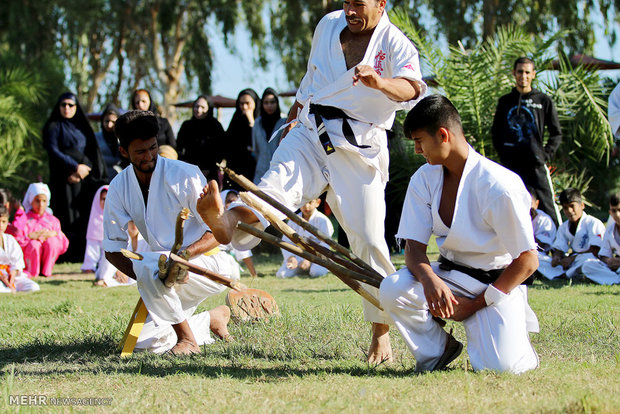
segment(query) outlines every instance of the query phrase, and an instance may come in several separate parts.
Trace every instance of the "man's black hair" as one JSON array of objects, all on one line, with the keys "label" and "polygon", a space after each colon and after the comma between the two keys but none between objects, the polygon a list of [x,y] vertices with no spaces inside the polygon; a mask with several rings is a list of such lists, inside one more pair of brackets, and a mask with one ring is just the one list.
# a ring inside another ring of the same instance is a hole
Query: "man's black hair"
[{"label": "man's black hair", "polygon": [[157,136],[159,129],[159,125],[156,117],[153,112],[149,111],[133,110],[121,115],[116,121],[114,129],[115,134],[119,140],[120,147],[127,149],[131,142],[136,139],[147,140]]},{"label": "man's black hair", "polygon": [[440,127],[444,127],[462,133],[463,131],[460,116],[456,108],[449,99],[441,95],[434,94],[426,97],[419,102],[407,115],[403,126],[405,137],[410,138],[413,131],[423,130],[432,135],[436,134]]},{"label": "man's black hair", "polygon": [[534,187],[530,186],[531,185],[526,185],[526,188],[529,193],[531,196],[533,200],[540,200]]},{"label": "man's black hair", "polygon": [[518,64],[531,64],[535,70],[535,64],[533,60],[527,57],[522,56],[515,60],[513,67],[513,70],[516,70]]},{"label": "man's black hair", "polygon": [[615,193],[610,196],[610,201],[609,199],[610,206],[616,206],[620,205],[620,192],[616,193]]},{"label": "man's black hair", "polygon": [[559,198],[559,202],[563,205],[573,203],[571,202],[581,203],[583,202],[582,195],[578,189],[574,188],[567,188],[560,193]]},{"label": "man's black hair", "polygon": [[0,206],[0,217],[5,217],[3,216],[9,217],[9,209],[3,204],[1,205]]}]

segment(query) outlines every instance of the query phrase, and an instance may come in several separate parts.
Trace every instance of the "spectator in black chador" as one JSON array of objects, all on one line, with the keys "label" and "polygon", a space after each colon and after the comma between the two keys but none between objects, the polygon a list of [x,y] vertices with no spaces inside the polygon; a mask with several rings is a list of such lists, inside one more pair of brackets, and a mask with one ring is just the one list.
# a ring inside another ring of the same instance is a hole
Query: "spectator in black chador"
[{"label": "spectator in black chador", "polygon": [[69,248],[62,259],[70,261],[81,261],[84,254],[86,227],[90,210],[90,203],[96,191],[100,186],[108,183],[108,177],[104,161],[92,128],[74,93],[66,92],[60,96],[43,129],[43,144],[49,155],[50,178],[49,185],[52,195],[50,206],[53,210],[70,242]]},{"label": "spectator in black chador", "polygon": [[[236,109],[227,130],[226,149],[226,158],[228,162],[228,166],[237,173],[243,175],[250,180],[254,177],[256,162],[252,154],[252,128],[255,124],[255,120],[260,116],[260,101],[256,92],[252,89],[244,89],[239,94],[236,103]],[[224,187],[240,188],[233,183],[227,183]]]},{"label": "spectator in black chador", "polygon": [[131,99],[131,108],[135,110],[150,111],[155,114],[156,114],[159,127],[159,131],[157,137],[158,145],[169,145],[176,149],[176,140],[171,126],[167,118],[160,117],[156,106],[153,102],[150,93],[144,89],[138,89],[133,92]]},{"label": "spectator in black chador", "polygon": [[198,166],[208,180],[214,179],[218,180],[218,170],[216,163],[221,162],[224,157],[225,133],[221,124],[213,115],[213,109],[205,96],[201,95],[194,101],[193,108],[193,115],[191,119],[184,121],[178,133],[177,148],[179,159]]}]

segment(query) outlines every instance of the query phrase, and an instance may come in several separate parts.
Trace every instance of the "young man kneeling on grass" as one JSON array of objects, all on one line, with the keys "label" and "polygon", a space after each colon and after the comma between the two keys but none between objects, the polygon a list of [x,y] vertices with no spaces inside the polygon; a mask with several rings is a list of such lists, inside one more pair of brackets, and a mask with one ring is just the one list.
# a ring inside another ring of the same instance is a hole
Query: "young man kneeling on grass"
[{"label": "young man kneeling on grass", "polygon": [[[457,109],[444,96],[434,95],[424,98],[408,115],[404,125],[405,135],[414,141],[416,153],[423,155],[427,162],[412,176],[407,192],[397,236],[406,240],[405,258],[407,267],[386,278],[380,286],[380,303],[388,311],[417,361],[417,370],[424,371],[443,369],[460,354],[463,345],[445,331],[434,317],[464,322],[472,368],[476,370],[486,369],[521,373],[538,367],[538,357],[529,340],[528,331],[538,331],[538,320],[527,304],[526,287],[521,285],[537,268],[538,262],[530,215],[530,197],[522,181],[516,174],[478,154],[466,141]],[[431,234],[435,234],[441,256],[438,262],[430,263],[426,250]]]},{"label": "young man kneeling on grass", "polygon": [[[166,288],[158,273],[158,263],[159,253],[168,253],[175,243],[175,224],[178,213],[184,208],[189,208],[190,214],[184,226],[182,246],[179,255],[202,267],[228,277],[232,276],[232,258],[217,248],[218,243],[196,210],[196,201],[207,181],[197,166],[158,156],[157,134],[159,129],[157,119],[153,113],[146,111],[131,111],[118,118],[114,129],[120,144],[120,153],[130,161],[131,165],[116,176],[110,184],[104,210],[104,234],[103,247],[106,252],[106,257],[117,269],[137,281],[137,286],[149,314],[136,347],[159,353],[170,350],[175,354],[188,354],[199,352],[199,345],[212,342],[210,332],[223,339],[228,336],[227,326],[231,311],[225,306],[219,306],[208,312],[193,315],[197,306],[206,298],[224,291],[225,287],[204,277],[192,274],[173,264],[168,274],[176,279],[177,285]],[[127,246],[128,238],[127,229],[130,221],[133,221],[153,253],[143,253],[144,259],[140,261],[132,261],[123,256],[119,250]]]}]

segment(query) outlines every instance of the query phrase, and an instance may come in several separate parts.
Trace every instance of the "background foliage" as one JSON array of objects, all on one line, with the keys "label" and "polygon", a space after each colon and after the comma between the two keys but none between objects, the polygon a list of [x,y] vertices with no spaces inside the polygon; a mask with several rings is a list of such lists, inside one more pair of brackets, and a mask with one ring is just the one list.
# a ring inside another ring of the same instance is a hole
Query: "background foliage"
[{"label": "background foliage", "polygon": [[[514,79],[511,73],[515,59],[520,56],[531,56],[536,61],[537,79],[534,86],[553,98],[559,115],[563,133],[563,143],[551,164],[554,183],[558,192],[570,185],[575,186],[586,193],[598,206],[603,206],[607,191],[615,188],[618,169],[615,163],[609,164],[609,156],[614,144],[613,136],[607,118],[607,96],[610,91],[601,81],[599,73],[591,68],[580,67],[574,68],[569,65],[565,56],[560,56],[560,71],[549,70],[549,63],[555,56],[554,46],[557,40],[564,38],[565,33],[561,32],[545,40],[533,40],[522,27],[511,25],[498,28],[494,35],[467,48],[460,42],[450,46],[447,53],[437,46],[433,39],[415,27],[408,12],[403,9],[395,9],[390,18],[413,42],[419,50],[423,65],[423,73],[432,73],[436,91],[448,97],[459,110],[468,141],[482,154],[497,160],[497,156],[492,146],[491,127],[499,97],[509,92],[514,85]],[[411,143],[393,143],[391,174],[394,186],[394,194],[404,194],[409,177],[423,160],[416,161]]]}]

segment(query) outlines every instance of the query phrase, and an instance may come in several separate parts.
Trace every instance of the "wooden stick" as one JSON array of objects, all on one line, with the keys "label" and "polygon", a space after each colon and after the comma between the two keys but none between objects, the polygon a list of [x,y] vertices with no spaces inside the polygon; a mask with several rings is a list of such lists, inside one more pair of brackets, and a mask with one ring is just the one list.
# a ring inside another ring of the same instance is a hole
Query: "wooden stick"
[{"label": "wooden stick", "polygon": [[361,267],[371,272],[375,272],[378,277],[382,278],[384,277],[369,265],[347,249],[336,242],[293,212],[285,206],[261,190],[251,181],[242,175],[237,174],[232,170],[223,165],[219,164],[217,165],[234,181],[264,201],[284,214],[290,219],[315,236],[326,243],[337,252],[341,254]]},{"label": "wooden stick", "polygon": [[276,237],[243,222],[239,222],[236,227],[265,241],[287,250],[308,260],[327,268],[335,275],[353,290],[380,310],[383,310],[378,300],[374,296],[361,286],[358,280],[378,288],[380,286],[373,280],[368,280],[364,276],[328,260],[323,259],[306,251],[299,247],[282,241]]},{"label": "wooden stick", "polygon": [[355,272],[364,274],[367,279],[376,281],[379,285],[384,278],[380,274],[378,277],[376,272],[368,272],[366,268],[362,268],[340,256],[334,252],[317,243],[309,238],[304,237],[295,232],[291,227],[270,211],[265,208],[252,198],[246,193],[240,193],[241,199],[247,204],[261,213],[271,224],[295,243],[300,244],[310,249],[310,253],[319,252],[324,256],[345,267]]},{"label": "wooden stick", "polygon": [[[175,238],[174,243],[169,254],[177,254],[181,248],[183,243],[183,236],[184,222],[189,216],[190,210],[184,207],[178,214],[175,227]],[[158,264],[159,266],[159,276],[166,287],[171,288],[176,282],[175,278],[170,277],[169,272],[171,262],[170,258],[166,259],[165,254],[160,257]]]},{"label": "wooden stick", "polygon": [[197,274],[204,276],[213,281],[217,283],[228,287],[235,290],[240,291],[247,289],[247,287],[240,282],[236,281],[224,276],[201,267],[188,261],[181,257],[173,253],[171,253],[169,258],[173,261],[186,268],[190,271]]},{"label": "wooden stick", "polygon": [[143,256],[141,254],[125,249],[120,249],[120,252],[126,257],[133,260],[143,260]]}]

